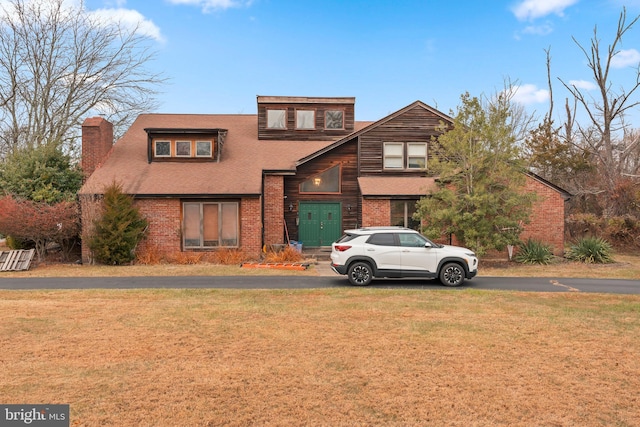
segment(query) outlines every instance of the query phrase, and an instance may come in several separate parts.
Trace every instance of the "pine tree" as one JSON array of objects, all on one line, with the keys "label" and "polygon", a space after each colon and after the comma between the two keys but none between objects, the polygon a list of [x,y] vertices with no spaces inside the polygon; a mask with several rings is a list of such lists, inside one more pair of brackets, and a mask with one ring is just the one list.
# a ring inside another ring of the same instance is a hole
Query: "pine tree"
[{"label": "pine tree", "polygon": [[506,244],[516,244],[524,222],[528,221],[534,196],[523,192],[525,181],[524,169],[516,136],[509,98],[500,95],[486,106],[477,98],[464,93],[454,121],[454,126],[438,138],[434,144],[436,153],[429,165],[429,170],[438,176],[439,189],[418,200],[418,209],[414,217],[425,224],[423,231],[433,239],[444,239],[453,234],[461,244],[472,249],[481,255],[490,249],[503,249]]},{"label": "pine tree", "polygon": [[94,222],[94,236],[90,239],[89,246],[96,260],[101,263],[109,265],[121,265],[129,263],[135,259],[135,250],[139,242],[146,233],[148,223],[133,204],[133,197],[123,193],[120,185],[114,183],[105,189],[103,204],[103,215]]}]

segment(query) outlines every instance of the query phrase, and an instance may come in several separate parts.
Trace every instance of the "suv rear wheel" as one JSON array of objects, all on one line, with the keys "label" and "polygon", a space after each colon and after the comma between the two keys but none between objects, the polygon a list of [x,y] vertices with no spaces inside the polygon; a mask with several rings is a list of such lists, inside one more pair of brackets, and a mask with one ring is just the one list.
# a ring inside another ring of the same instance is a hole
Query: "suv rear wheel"
[{"label": "suv rear wheel", "polygon": [[446,286],[460,286],[464,282],[465,276],[465,272],[463,268],[457,263],[453,262],[449,262],[444,265],[440,271],[439,278],[441,283]]},{"label": "suv rear wheel", "polygon": [[370,284],[373,278],[373,272],[370,264],[360,261],[354,263],[350,265],[347,274],[348,278],[351,284],[355,286],[366,286]]}]

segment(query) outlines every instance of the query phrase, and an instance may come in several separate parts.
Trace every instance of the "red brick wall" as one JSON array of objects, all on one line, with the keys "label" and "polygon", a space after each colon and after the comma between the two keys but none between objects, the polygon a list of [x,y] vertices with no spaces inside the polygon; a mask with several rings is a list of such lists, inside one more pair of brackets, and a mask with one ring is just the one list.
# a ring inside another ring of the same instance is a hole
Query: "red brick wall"
[{"label": "red brick wall", "polygon": [[536,192],[537,198],[533,205],[531,219],[529,224],[525,224],[524,231],[520,237],[524,242],[529,238],[540,241],[552,247],[554,254],[563,255],[564,249],[565,202],[561,194],[540,182],[528,176],[525,187],[527,192]]},{"label": "red brick wall", "polygon": [[148,229],[147,236],[140,244],[138,250],[144,250],[148,248],[153,248],[162,254],[169,257],[181,251],[181,203],[179,199],[161,198],[163,199],[139,199],[135,200],[135,206],[139,208],[140,214],[148,220]]},{"label": "red brick wall", "polygon": [[386,199],[362,199],[362,227],[373,226],[389,226],[391,219],[391,209],[390,200]]},{"label": "red brick wall", "polygon": [[113,145],[113,124],[100,117],[94,117],[85,119],[82,125],[82,159],[81,164],[85,178],[89,177],[95,170],[106,158]]},{"label": "red brick wall", "polygon": [[81,235],[81,256],[83,264],[92,264],[93,260],[88,243],[89,239],[93,232],[94,228],[93,223],[102,213],[102,200],[101,196],[95,195],[80,195],[79,200],[81,211],[81,222],[82,226]]},{"label": "red brick wall", "polygon": [[264,180],[264,243],[267,245],[276,244],[280,244],[284,242],[284,207],[285,203],[284,194],[284,176],[265,175]]},{"label": "red brick wall", "polygon": [[240,209],[241,224],[240,225],[240,245],[247,255],[256,258],[260,256],[262,249],[262,229],[261,198],[245,198],[241,200]]},{"label": "red brick wall", "polygon": [[[139,208],[140,212],[149,222],[147,237],[140,243],[138,250],[143,251],[150,248],[169,259],[181,251],[181,200],[176,198],[159,198],[157,199],[136,199],[134,203]],[[247,255],[253,258],[259,258],[262,247],[261,203],[259,198],[245,198],[240,201],[240,246]],[[101,215],[101,197],[82,195],[80,199],[82,211],[82,236],[83,240],[82,249],[82,257],[83,263],[92,263],[93,261],[87,242],[93,230],[93,221]]]}]

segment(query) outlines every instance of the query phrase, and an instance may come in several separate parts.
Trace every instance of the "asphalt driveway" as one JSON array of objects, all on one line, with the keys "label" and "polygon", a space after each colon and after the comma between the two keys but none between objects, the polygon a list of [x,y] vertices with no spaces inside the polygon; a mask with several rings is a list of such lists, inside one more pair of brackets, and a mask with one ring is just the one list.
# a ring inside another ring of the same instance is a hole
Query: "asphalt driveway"
[{"label": "asphalt driveway", "polygon": [[[333,274],[316,277],[305,276],[199,276],[143,277],[39,278],[0,278],[0,289],[15,290],[54,289],[109,289],[196,288],[241,289],[298,289],[351,287],[345,277]],[[581,292],[627,294],[640,294],[640,280],[557,278],[520,278],[498,277],[476,277],[457,289],[507,290],[533,292]],[[442,286],[437,281],[406,279],[382,279],[374,281],[370,287],[396,289],[435,290],[453,289]]]}]

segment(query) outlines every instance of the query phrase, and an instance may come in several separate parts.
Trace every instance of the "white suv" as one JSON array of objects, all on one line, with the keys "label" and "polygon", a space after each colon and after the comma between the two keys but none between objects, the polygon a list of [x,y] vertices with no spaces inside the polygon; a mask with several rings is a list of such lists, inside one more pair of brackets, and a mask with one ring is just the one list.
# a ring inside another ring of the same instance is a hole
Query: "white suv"
[{"label": "white suv", "polygon": [[478,270],[478,259],[471,250],[460,247],[436,244],[414,230],[400,227],[367,227],[353,230],[346,230],[344,235],[332,244],[331,267],[338,274],[347,275],[351,284],[361,286],[369,285],[372,279],[383,277],[391,278],[412,277],[437,278],[445,286],[459,286],[467,279],[475,277]]}]

